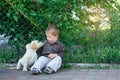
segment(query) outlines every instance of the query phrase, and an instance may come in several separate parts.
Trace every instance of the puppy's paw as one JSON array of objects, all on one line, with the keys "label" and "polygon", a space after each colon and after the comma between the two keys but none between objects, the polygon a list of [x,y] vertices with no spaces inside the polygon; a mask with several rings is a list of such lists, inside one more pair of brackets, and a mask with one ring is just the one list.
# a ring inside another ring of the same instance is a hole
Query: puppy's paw
[{"label": "puppy's paw", "polygon": [[27,69],[23,69],[23,71],[29,71]]},{"label": "puppy's paw", "polygon": [[20,65],[17,65],[16,68],[18,70],[22,69],[21,68]]},{"label": "puppy's paw", "polygon": [[20,68],[18,67],[15,68],[18,70],[20,70]]}]

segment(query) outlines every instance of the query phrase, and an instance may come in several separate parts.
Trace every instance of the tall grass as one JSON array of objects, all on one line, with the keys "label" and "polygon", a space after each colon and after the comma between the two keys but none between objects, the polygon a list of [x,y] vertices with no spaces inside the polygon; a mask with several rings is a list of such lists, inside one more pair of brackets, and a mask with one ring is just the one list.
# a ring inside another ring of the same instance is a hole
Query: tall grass
[{"label": "tall grass", "polygon": [[87,51],[84,50],[82,51],[78,49],[78,51],[77,49],[75,53],[72,53],[69,51],[66,53],[65,54],[64,60],[68,62],[73,62],[77,63],[75,62],[80,63],[120,63],[120,49],[115,48],[113,47],[114,48],[108,47],[101,47],[103,48],[98,48],[96,49],[92,48],[87,50]]}]

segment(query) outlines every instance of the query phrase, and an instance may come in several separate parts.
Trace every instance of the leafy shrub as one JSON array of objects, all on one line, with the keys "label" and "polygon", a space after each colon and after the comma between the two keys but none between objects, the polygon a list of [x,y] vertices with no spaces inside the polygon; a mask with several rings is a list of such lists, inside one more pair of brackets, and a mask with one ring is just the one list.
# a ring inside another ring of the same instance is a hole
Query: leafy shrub
[{"label": "leafy shrub", "polygon": [[[60,40],[65,44],[66,48],[64,62],[86,62],[93,63],[91,62],[97,63],[102,62],[107,63],[111,63],[116,62],[114,63],[119,63],[120,36],[119,31],[120,33],[120,27],[119,29],[120,23],[119,17],[120,9],[120,5],[116,2],[118,1],[104,0],[100,0],[102,1],[96,0],[63,0],[65,1],[57,0],[50,0],[52,1],[44,0],[2,0],[0,4],[0,12],[1,10],[0,17],[0,34],[6,34],[6,36],[10,36],[10,42],[9,40],[10,45],[15,46],[15,48],[13,49],[7,50],[3,50],[1,53],[0,61],[3,62],[16,62],[20,56],[22,56],[25,51],[24,45],[35,39],[42,41],[46,39],[45,36],[45,30],[49,22],[50,23],[55,23],[59,28],[61,32],[60,35]],[[103,30],[99,29],[99,26],[100,22],[92,22],[89,20],[89,16],[92,15],[98,15],[95,13],[96,14],[90,13],[86,10],[93,6],[94,10],[97,8],[101,8],[106,11],[105,12],[109,18],[107,19],[109,19],[108,23],[110,24],[110,28],[108,29]],[[73,19],[73,13],[80,19]]]},{"label": "leafy shrub", "polygon": [[92,63],[120,63],[119,60],[120,62],[120,49],[117,49],[109,47],[101,47],[103,48],[91,49],[87,50],[87,52],[83,50],[83,52],[80,52],[79,50],[74,53],[76,54],[72,53],[69,53],[65,55],[66,57],[65,56],[65,61],[72,62],[77,62]]}]

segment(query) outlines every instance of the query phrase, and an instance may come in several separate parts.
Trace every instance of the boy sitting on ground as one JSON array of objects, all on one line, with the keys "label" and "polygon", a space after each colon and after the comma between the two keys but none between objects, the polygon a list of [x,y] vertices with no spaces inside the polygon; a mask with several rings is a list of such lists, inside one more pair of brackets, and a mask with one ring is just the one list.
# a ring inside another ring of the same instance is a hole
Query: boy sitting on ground
[{"label": "boy sitting on ground", "polygon": [[46,73],[51,74],[49,73],[57,72],[58,69],[60,69],[62,62],[62,58],[64,53],[64,49],[65,49],[63,44],[58,40],[59,34],[59,29],[55,26],[57,25],[51,24],[49,24],[47,29],[46,30],[46,35],[47,39],[44,44],[43,48],[41,48],[37,50],[38,53],[41,52],[41,49],[42,49],[42,53],[40,54],[43,55],[39,57],[39,58],[31,68],[32,74],[37,74],[42,73],[42,69],[45,68],[43,71]]}]

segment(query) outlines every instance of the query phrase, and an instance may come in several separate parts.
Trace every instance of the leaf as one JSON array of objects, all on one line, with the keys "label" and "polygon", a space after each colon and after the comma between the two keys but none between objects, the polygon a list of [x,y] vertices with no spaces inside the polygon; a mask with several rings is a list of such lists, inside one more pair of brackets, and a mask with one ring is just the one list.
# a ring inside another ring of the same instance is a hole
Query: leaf
[{"label": "leaf", "polygon": [[41,3],[45,2],[42,0],[36,0],[36,2]]},{"label": "leaf", "polygon": [[30,15],[34,16],[38,15],[33,11],[32,12],[31,10]]},{"label": "leaf", "polygon": [[7,16],[10,17],[10,13],[7,13]]},{"label": "leaf", "polygon": [[13,17],[16,22],[18,22],[18,17],[14,15]]},{"label": "leaf", "polygon": [[10,31],[15,32],[15,29],[13,28],[11,28]]}]

